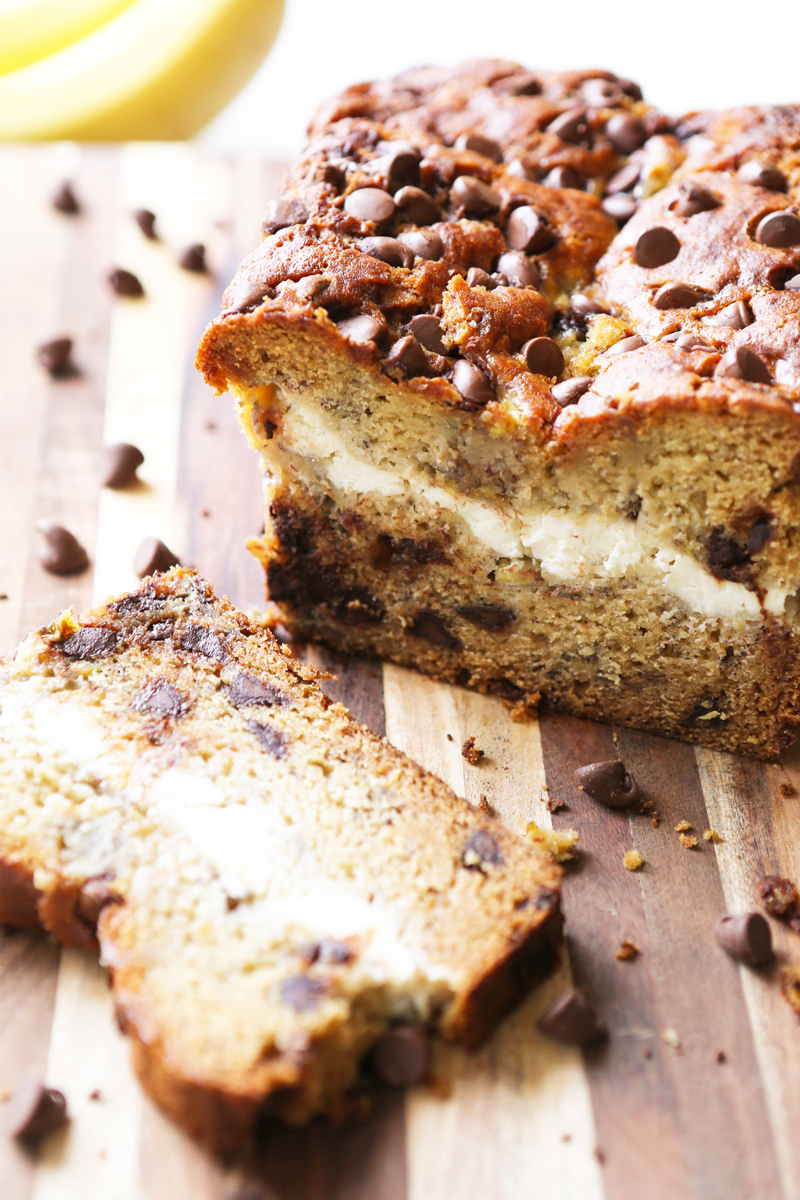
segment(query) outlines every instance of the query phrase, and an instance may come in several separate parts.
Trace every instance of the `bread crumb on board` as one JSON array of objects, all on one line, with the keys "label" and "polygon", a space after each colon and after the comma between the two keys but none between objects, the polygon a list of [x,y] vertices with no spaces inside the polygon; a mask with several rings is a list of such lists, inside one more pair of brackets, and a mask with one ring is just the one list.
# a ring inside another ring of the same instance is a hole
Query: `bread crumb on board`
[{"label": "bread crumb on board", "polygon": [[623,858],[623,866],[630,871],[634,871],[638,869],[643,865],[645,860],[638,850],[633,849],[627,852]]}]

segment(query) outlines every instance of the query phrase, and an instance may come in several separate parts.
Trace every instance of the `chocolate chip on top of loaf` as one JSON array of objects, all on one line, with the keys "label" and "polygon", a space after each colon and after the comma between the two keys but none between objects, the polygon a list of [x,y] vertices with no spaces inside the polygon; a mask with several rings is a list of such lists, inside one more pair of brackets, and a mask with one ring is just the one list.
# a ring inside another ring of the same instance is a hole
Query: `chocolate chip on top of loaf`
[{"label": "chocolate chip on top of loaf", "polygon": [[265,1112],[301,1121],[317,1112],[344,1113],[351,1089],[368,1081],[370,1051],[389,1033],[412,1027],[418,1043],[429,1030],[474,1047],[552,965],[560,935],[559,868],[349,717],[314,683],[318,675],[189,571],[177,568],[76,618],[71,612],[26,639],[0,672],[0,923],[48,930],[67,946],[98,947],[111,978],[120,1023],[132,1037],[135,1066],[154,1098],[190,1131],[220,1150],[242,1145]]},{"label": "chocolate chip on top of loaf", "polygon": [[[533,73],[515,64],[492,61],[410,71],[386,83],[358,85],[322,107],[311,125],[311,141],[268,211],[262,244],[241,266],[201,344],[198,362],[212,386],[235,394],[243,425],[269,476],[267,532],[254,546],[289,630],[415,666],[441,678],[516,697],[543,694],[560,709],[767,757],[790,744],[800,723],[800,676],[797,669],[800,569],[800,172],[796,153],[800,108],[750,109],[671,120],[646,104],[637,86],[604,72]],[[467,614],[494,608],[513,614],[501,628],[487,629]]]}]

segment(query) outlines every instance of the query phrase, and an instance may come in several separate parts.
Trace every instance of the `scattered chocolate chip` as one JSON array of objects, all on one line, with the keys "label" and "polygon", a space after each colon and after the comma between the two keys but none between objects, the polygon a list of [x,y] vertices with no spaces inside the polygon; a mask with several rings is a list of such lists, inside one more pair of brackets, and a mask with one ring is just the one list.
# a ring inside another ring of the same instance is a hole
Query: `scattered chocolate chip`
[{"label": "scattered chocolate chip", "polygon": [[222,661],[226,658],[226,652],[223,643],[214,631],[201,625],[188,625],[181,638],[180,645],[182,649],[201,653],[207,657]]},{"label": "scattered chocolate chip", "polygon": [[510,96],[533,96],[540,95],[542,91],[542,84],[540,79],[531,72],[520,72],[494,81],[490,85],[493,91]]},{"label": "scattered chocolate chip", "polygon": [[730,328],[738,331],[753,323],[754,317],[746,301],[738,300],[726,306],[718,313],[706,318],[705,324],[717,327]]},{"label": "scattered chocolate chip", "polygon": [[282,980],[280,987],[280,999],[288,1007],[297,1012],[307,1012],[316,1008],[325,994],[326,986],[322,981],[305,975],[298,975]]},{"label": "scattered chocolate chip", "polygon": [[638,209],[638,200],[634,197],[621,192],[604,198],[601,203],[602,210],[621,226],[631,219]]},{"label": "scattered chocolate chip", "polygon": [[265,751],[274,757],[280,759],[285,757],[289,742],[288,736],[271,724],[249,721],[247,728],[255,736]]},{"label": "scattered chocolate chip", "polygon": [[527,253],[540,253],[552,246],[555,240],[555,235],[545,220],[530,206],[524,205],[513,210],[508,219],[505,232],[506,241],[510,249]]},{"label": "scattered chocolate chip", "polygon": [[787,878],[771,875],[767,875],[759,885],[759,895],[766,910],[775,916],[784,917],[800,907],[800,896],[793,882]]},{"label": "scattered chocolate chip", "polygon": [[682,350],[687,351],[695,349],[712,349],[711,345],[707,342],[693,334],[687,333],[682,333],[675,337],[670,336],[662,340],[667,341],[673,341],[676,347]]},{"label": "scattered chocolate chip", "polygon": [[475,133],[467,133],[459,136],[455,141],[454,148],[459,151],[468,151],[482,155],[489,158],[498,163],[502,161],[503,155],[501,146],[494,140]]},{"label": "scattered chocolate chip", "polygon": [[495,286],[499,286],[506,287],[511,286],[510,282],[507,276],[500,272],[494,272],[490,277],[494,282]]},{"label": "scattered chocolate chip", "polygon": [[586,110],[582,108],[573,108],[557,117],[546,126],[546,131],[559,137],[562,141],[573,144],[577,144],[589,134],[589,128],[586,118]]},{"label": "scattered chocolate chip", "polygon": [[414,254],[406,244],[395,238],[382,236],[375,236],[362,239],[355,245],[364,254],[383,262],[391,266],[410,268],[413,264]]},{"label": "scattered chocolate chip", "polygon": [[106,657],[115,651],[117,644],[117,635],[114,629],[100,626],[85,626],[60,643],[53,644],[69,657],[84,660]]},{"label": "scattered chocolate chip", "polygon": [[583,82],[580,86],[581,94],[587,103],[593,107],[616,107],[621,103],[624,95],[617,81],[600,78],[592,78]]},{"label": "scattered chocolate chip", "polygon": [[268,296],[275,294],[269,285],[263,281],[246,279],[240,279],[235,281],[226,291],[224,296],[225,304],[222,315],[227,315],[244,312],[257,306]]},{"label": "scattered chocolate chip", "polygon": [[500,256],[497,265],[497,270],[508,277],[511,286],[538,288],[541,280],[541,274],[538,265],[524,254],[517,251],[507,251]]},{"label": "scattered chocolate chip", "polygon": [[515,158],[505,166],[505,172],[509,175],[518,178],[533,181],[537,180],[537,174],[535,170],[526,166],[520,159]]},{"label": "scattered chocolate chip", "polygon": [[238,708],[259,705],[271,706],[276,705],[286,705],[289,701],[289,697],[275,685],[263,682],[251,674],[241,671],[234,679],[229,689],[229,698],[232,704]]},{"label": "scattered chocolate chip", "polygon": [[679,196],[670,206],[672,211],[677,215],[684,218],[689,218],[701,212],[713,210],[720,207],[720,202],[709,189],[701,184],[690,181],[685,181],[679,185]]},{"label": "scattered chocolate chip", "polygon": [[462,209],[467,216],[474,217],[483,217],[497,212],[501,206],[501,199],[498,193],[491,187],[475,176],[464,175],[457,178],[450,189],[450,201],[458,209]]},{"label": "scattered chocolate chip", "polygon": [[628,112],[615,114],[606,122],[604,130],[605,135],[617,151],[624,154],[628,154],[640,148],[647,139],[647,132],[644,125],[640,119],[634,115]]},{"label": "scattered chocolate chip", "polygon": [[332,162],[327,162],[321,168],[321,178],[322,182],[331,186],[338,192],[342,191],[346,183],[347,175],[344,167]]},{"label": "scattered chocolate chip", "polygon": [[453,383],[462,398],[465,407],[470,410],[475,411],[484,407],[495,399],[495,394],[485,374],[478,368],[471,363],[462,359],[456,363],[453,374]]},{"label": "scattered chocolate chip", "polygon": [[558,344],[552,339],[548,337],[536,337],[526,342],[522,347],[520,352],[525,360],[529,370],[533,373],[551,377],[558,377],[564,369],[564,356]]},{"label": "scattered chocolate chip", "polygon": [[389,190],[394,192],[406,186],[415,186],[419,179],[419,170],[420,156],[417,150],[408,146],[396,148],[369,163],[369,170],[387,176]]},{"label": "scattered chocolate chip", "polygon": [[39,364],[54,378],[62,378],[74,373],[75,369],[71,361],[71,354],[73,343],[72,339],[67,336],[49,341],[38,346],[36,350],[36,358]]},{"label": "scattered chocolate chip", "polygon": [[136,473],[138,468],[144,461],[144,456],[137,446],[127,443],[119,443],[103,447],[103,468],[101,478],[101,485],[109,488],[116,489],[128,487],[136,481],[137,477]]},{"label": "scattered chocolate chip", "polygon": [[444,253],[444,244],[439,234],[431,230],[425,229],[401,233],[398,238],[415,256],[428,261],[435,261],[441,259]]},{"label": "scattered chocolate chip", "polygon": [[423,1032],[416,1026],[406,1025],[395,1027],[378,1039],[371,1052],[371,1060],[374,1071],[384,1083],[396,1088],[410,1088],[421,1082],[427,1074],[429,1062],[429,1048],[428,1041]]},{"label": "scattered chocolate chip", "polygon": [[576,403],[588,390],[593,382],[590,376],[576,376],[559,383],[551,388],[551,394],[556,402],[563,408]]},{"label": "scattered chocolate chip", "polygon": [[308,219],[308,209],[304,200],[281,198],[270,201],[267,206],[262,224],[262,230],[269,235],[291,226],[305,223]]},{"label": "scattered chocolate chip", "polygon": [[140,578],[151,575],[156,572],[163,572],[179,564],[179,559],[163,542],[155,538],[149,538],[141,543],[133,559],[133,569]]},{"label": "scattered chocolate chip", "polygon": [[181,254],[178,259],[178,265],[185,270],[196,273],[204,273],[208,270],[205,258],[205,246],[200,243],[195,243],[187,247]]},{"label": "scattered chocolate chip", "polygon": [[158,236],[155,230],[156,217],[152,211],[145,209],[139,209],[134,212],[134,218],[144,236],[150,240],[157,240]]},{"label": "scattered chocolate chip", "polygon": [[497,285],[497,283],[490,274],[480,268],[472,267],[467,271],[466,281],[470,287],[483,287],[489,290],[493,290]]},{"label": "scattered chocolate chip", "polygon": [[511,610],[498,605],[486,604],[465,605],[458,609],[459,614],[467,621],[491,632],[496,632],[513,623],[516,619],[516,614]]},{"label": "scattered chocolate chip", "polygon": [[787,191],[787,180],[785,176],[773,163],[761,163],[756,160],[750,160],[741,166],[737,172],[737,178],[741,182],[768,189],[783,192]]},{"label": "scattered chocolate chip", "polygon": [[769,369],[763,359],[753,350],[748,346],[742,346],[733,347],[721,358],[716,368],[715,373],[718,377],[739,379],[756,383],[768,384],[773,381]]},{"label": "scattered chocolate chip", "polygon": [[51,1133],[63,1126],[68,1121],[66,1100],[62,1092],[45,1086],[36,1080],[28,1080],[15,1089],[6,1104],[4,1116],[7,1131],[10,1137],[28,1144],[33,1147]]},{"label": "scattered chocolate chip", "polygon": [[541,181],[544,186],[577,190],[584,190],[586,185],[586,179],[576,168],[570,165],[563,165],[552,168]]},{"label": "scattered chocolate chip", "polygon": [[485,756],[485,752],[477,747],[475,737],[468,737],[463,744],[461,752],[462,757],[472,765],[477,766]]},{"label": "scattered chocolate chip", "polygon": [[37,528],[44,538],[45,544],[38,556],[40,564],[50,573],[58,575],[71,575],[81,573],[89,566],[89,559],[86,551],[74,536],[64,527],[48,521],[37,522]]},{"label": "scattered chocolate chip", "polygon": [[681,243],[672,231],[662,226],[655,226],[643,232],[637,240],[633,248],[635,262],[641,267],[651,269],[665,264],[675,259],[680,251]]},{"label": "scattered chocolate chip", "polygon": [[406,627],[406,632],[430,643],[447,649],[456,650],[460,648],[460,642],[450,631],[442,618],[437,614],[427,609],[417,614],[413,622]]},{"label": "scattered chocolate chip", "polygon": [[603,302],[593,299],[581,293],[573,293],[570,298],[569,303],[569,308],[572,316],[581,321],[585,321],[588,316],[608,313],[609,309]]},{"label": "scattered chocolate chip", "polygon": [[343,320],[337,324],[338,331],[350,341],[358,345],[364,345],[372,342],[376,343],[381,340],[384,334],[384,328],[378,320],[366,314],[362,314]]},{"label": "scattered chocolate chip", "polygon": [[188,705],[186,697],[173,686],[167,679],[159,678],[147,683],[132,702],[132,706],[137,712],[161,716],[178,718],[185,712]]},{"label": "scattered chocolate chip", "polygon": [[735,959],[753,966],[763,965],[771,960],[773,952],[771,931],[769,925],[763,916],[755,911],[738,915],[725,915],[716,922],[714,929],[716,939],[726,952]]},{"label": "scattered chocolate chip", "polygon": [[486,829],[479,829],[468,838],[462,854],[462,865],[468,869],[479,870],[484,873],[502,864],[504,860],[496,837]]},{"label": "scattered chocolate chip", "polygon": [[437,373],[432,370],[421,344],[414,335],[410,334],[399,339],[393,346],[385,361],[387,366],[399,369],[408,377],[430,376]]},{"label": "scattered chocolate chip", "polygon": [[641,165],[635,162],[630,162],[612,175],[606,182],[604,191],[606,196],[630,191],[639,180],[641,173]]},{"label": "scattered chocolate chip", "polygon": [[81,211],[81,206],[76,197],[71,182],[65,181],[58,189],[51,199],[52,207],[57,211],[65,215],[78,215]]},{"label": "scattered chocolate chip", "polygon": [[612,357],[636,350],[646,345],[645,339],[640,336],[642,335],[635,334],[622,339],[615,343],[604,352],[606,357]]},{"label": "scattered chocolate chip", "polygon": [[140,298],[144,296],[144,290],[137,276],[131,272],[121,268],[114,268],[106,274],[106,281],[112,292],[117,296],[131,298]]},{"label": "scattered chocolate chip", "polygon": [[433,353],[444,356],[448,355],[448,350],[442,339],[442,328],[439,319],[431,315],[422,314],[414,317],[409,323],[409,331],[424,347]]},{"label": "scattered chocolate chip", "polygon": [[800,291],[800,273],[791,277],[784,282],[782,290],[796,291]]},{"label": "scattered chocolate chip", "polygon": [[748,538],[746,545],[746,552],[748,556],[758,553],[769,540],[772,535],[772,518],[768,515],[764,515],[755,522]]},{"label": "scattered chocolate chip", "polygon": [[620,760],[604,760],[577,769],[574,773],[574,779],[577,787],[585,792],[592,798],[606,807],[614,809],[626,808],[638,801],[640,796],[639,788],[634,778]]},{"label": "scattered chocolate chip", "polygon": [[555,1040],[566,1044],[584,1046],[592,1045],[602,1040],[607,1036],[607,1032],[596,1012],[582,993],[574,988],[569,988],[552,1003],[538,1020],[537,1026],[542,1033]]},{"label": "scattered chocolate chip", "polygon": [[768,214],[759,221],[755,231],[755,241],[770,248],[783,249],[800,245],[800,218],[792,212],[784,210]]},{"label": "scattered chocolate chip", "polygon": [[682,309],[696,306],[709,299],[709,293],[699,288],[680,282],[671,282],[664,285],[657,290],[653,297],[653,305],[657,310]]},{"label": "scattered chocolate chip", "polygon": [[402,220],[421,225],[430,225],[440,220],[442,215],[438,205],[422,188],[411,186],[406,186],[397,191],[394,196],[394,202]]},{"label": "scattered chocolate chip", "polygon": [[82,886],[77,897],[75,907],[76,915],[92,929],[96,929],[100,914],[103,908],[110,904],[121,903],[121,897],[113,891],[107,879],[99,876],[87,880]]},{"label": "scattered chocolate chip", "polygon": [[352,192],[345,198],[344,205],[345,211],[359,221],[380,224],[390,220],[395,210],[395,205],[391,195],[382,189],[367,187]]}]

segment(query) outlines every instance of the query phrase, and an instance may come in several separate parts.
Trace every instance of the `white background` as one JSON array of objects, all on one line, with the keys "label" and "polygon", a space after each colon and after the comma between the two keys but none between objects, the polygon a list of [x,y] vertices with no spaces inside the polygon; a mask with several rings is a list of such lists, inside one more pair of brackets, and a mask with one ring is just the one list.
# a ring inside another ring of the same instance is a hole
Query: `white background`
[{"label": "white background", "polygon": [[378,0],[286,0],[285,24],[265,65],[239,96],[200,136],[200,141],[217,150],[234,153],[255,152],[282,158],[294,157],[303,143],[306,124],[318,101],[357,81],[387,77],[409,66],[424,63],[451,64],[470,57],[506,57],[528,66],[555,69],[598,67],[638,81],[648,100],[669,113],[756,103],[800,102],[800,0],[639,0]]}]

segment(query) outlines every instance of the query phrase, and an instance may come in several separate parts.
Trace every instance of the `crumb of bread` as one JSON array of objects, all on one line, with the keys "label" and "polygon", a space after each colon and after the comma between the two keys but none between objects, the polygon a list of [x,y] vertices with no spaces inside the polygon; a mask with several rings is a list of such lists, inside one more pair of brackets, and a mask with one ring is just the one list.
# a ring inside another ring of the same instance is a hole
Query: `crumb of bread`
[{"label": "crumb of bread", "polygon": [[654,811],[651,817],[651,824],[654,829],[656,829],[659,827],[660,821],[659,813],[656,811]]},{"label": "crumb of bread", "polygon": [[779,793],[785,797],[790,797],[796,795],[796,790],[792,784],[788,782],[781,782],[778,787]]},{"label": "crumb of bread", "polygon": [[536,692],[516,701],[504,701],[504,707],[508,710],[511,721],[517,723],[522,723],[529,720],[535,715],[541,696],[540,692]]},{"label": "crumb of bread", "polygon": [[800,968],[796,967],[788,967],[782,971],[780,979],[780,985],[782,994],[799,1017],[800,1015]]},{"label": "crumb of bread", "polygon": [[718,843],[723,841],[722,837],[720,833],[713,829],[706,829],[702,835],[705,841]]},{"label": "crumb of bread", "polygon": [[469,737],[464,741],[461,752],[462,757],[472,765],[477,766],[484,757],[484,751],[477,747],[475,737]]},{"label": "crumb of bread", "polygon": [[675,1029],[671,1027],[666,1027],[662,1033],[662,1040],[676,1050],[680,1050],[681,1044],[679,1035]]},{"label": "crumb of bread", "polygon": [[634,849],[627,852],[623,858],[623,865],[627,870],[634,871],[643,865],[644,859],[638,850]]},{"label": "crumb of bread", "polygon": [[549,830],[541,828],[534,822],[529,822],[525,832],[528,839],[551,857],[555,862],[563,862],[574,858],[573,848],[579,839],[577,831],[571,829],[559,830]]},{"label": "crumb of bread", "polygon": [[697,847],[698,842],[696,837],[688,835],[684,833],[680,833],[679,838],[680,842],[685,848],[690,849]]},{"label": "crumb of bread", "polygon": [[634,959],[640,953],[640,949],[634,942],[629,939],[625,939],[621,944],[615,953],[615,958],[622,961]]},{"label": "crumb of bread", "polygon": [[682,820],[675,825],[675,832],[685,832],[691,830],[692,826],[687,820]]},{"label": "crumb of bread", "polygon": [[548,812],[556,812],[567,808],[566,803],[562,800],[555,797],[548,797],[545,802],[545,806]]}]

